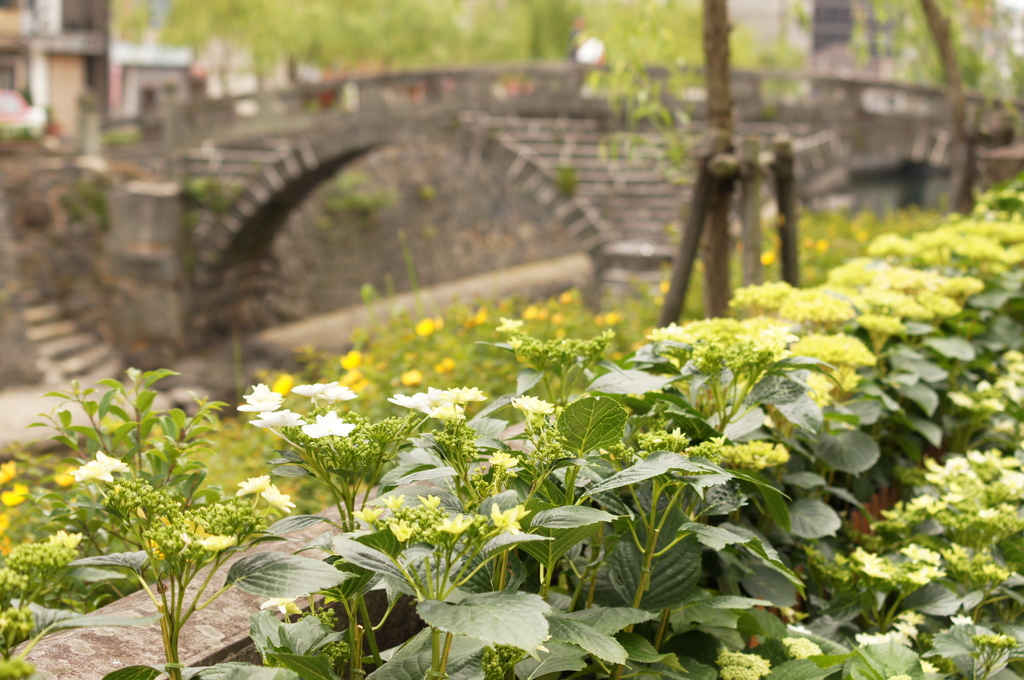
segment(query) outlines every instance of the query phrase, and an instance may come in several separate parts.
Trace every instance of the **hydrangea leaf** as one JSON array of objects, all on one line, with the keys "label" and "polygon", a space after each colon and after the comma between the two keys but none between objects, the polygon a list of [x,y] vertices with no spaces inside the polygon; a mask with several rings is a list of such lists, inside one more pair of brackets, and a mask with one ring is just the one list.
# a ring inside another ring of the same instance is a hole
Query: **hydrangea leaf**
[{"label": "hydrangea leaf", "polygon": [[858,474],[868,470],[877,462],[880,456],[880,450],[876,441],[864,432],[850,430],[842,432],[837,435],[822,434],[815,451],[819,459],[838,471],[854,474]]},{"label": "hydrangea leaf", "polygon": [[581,456],[593,450],[610,447],[620,443],[624,434],[628,414],[616,401],[608,397],[588,397],[576,401],[566,407],[558,419],[557,426],[566,447]]},{"label": "hydrangea leaf", "polygon": [[834,535],[842,527],[842,521],[833,509],[820,500],[803,498],[796,501],[790,506],[791,532],[798,537],[809,539],[816,539]]},{"label": "hydrangea leaf", "polygon": [[582,621],[559,617],[551,617],[549,621],[549,628],[552,640],[575,644],[596,657],[613,664],[624,664],[627,660],[627,653],[621,644],[612,636],[598,631]]},{"label": "hydrangea leaf", "polygon": [[322,561],[298,556],[267,552],[248,555],[232,565],[228,573],[225,585],[233,585],[244,591],[254,595],[271,598],[280,597],[296,597],[315,592],[338,585],[351,576]]},{"label": "hydrangea leaf", "polygon": [[676,380],[678,376],[653,375],[644,371],[633,369],[623,369],[609,362],[602,362],[602,366],[609,369],[609,372],[596,378],[587,388],[587,392],[598,392],[608,394],[624,395],[631,394],[643,394],[663,389],[667,385]]},{"label": "hydrangea leaf", "polygon": [[417,613],[427,624],[443,631],[472,638],[491,645],[500,644],[513,646],[533,654],[548,635],[548,623],[545,616],[551,612],[550,606],[540,596],[531,593],[502,591],[469,595],[458,603],[427,600],[421,602],[416,606]]},{"label": "hydrangea leaf", "polygon": [[541,511],[532,517],[531,526],[536,527],[542,527],[558,529],[579,527],[601,522],[609,522],[615,520],[616,516],[600,509],[583,506],[564,506]]},{"label": "hydrangea leaf", "polygon": [[516,677],[522,680],[534,680],[566,671],[576,672],[584,669],[587,665],[584,660],[587,655],[586,651],[575,645],[565,643],[553,642],[545,645],[548,651],[540,653],[539,660],[529,659],[522,661],[515,666]]}]

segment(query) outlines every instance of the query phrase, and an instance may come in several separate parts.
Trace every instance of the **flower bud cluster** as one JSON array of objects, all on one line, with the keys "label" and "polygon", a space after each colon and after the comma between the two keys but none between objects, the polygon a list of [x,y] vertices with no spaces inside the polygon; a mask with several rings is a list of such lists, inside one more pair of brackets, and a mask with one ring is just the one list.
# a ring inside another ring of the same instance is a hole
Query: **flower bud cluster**
[{"label": "flower bud cluster", "polygon": [[807,659],[812,656],[819,656],[823,653],[820,647],[812,641],[806,638],[783,638],[781,641],[785,647],[786,651],[790,658],[798,660],[803,659]]},{"label": "flower bud cluster", "polygon": [[[27,606],[20,607],[9,607],[5,609],[0,609],[0,637],[3,641],[4,646],[9,649],[29,639],[35,626],[34,616],[31,609]],[[5,677],[0,674],[0,678]]]},{"label": "flower bud cluster", "polygon": [[484,673],[484,680],[504,680],[509,668],[523,657],[523,652],[519,648],[505,645],[495,645],[484,650],[482,662]]},{"label": "flower bud cluster", "polygon": [[723,650],[718,653],[717,663],[720,668],[720,679],[725,680],[758,680],[770,674],[771,670],[771,663],[766,659],[757,655]]},{"label": "flower bud cluster", "polygon": [[789,460],[790,456],[789,451],[781,444],[776,444],[769,441],[758,440],[741,444],[724,446],[721,447],[721,461],[732,467],[754,471],[759,471],[769,467],[783,464]]},{"label": "flower bud cluster", "polygon": [[[514,349],[518,359],[538,370],[550,369],[560,372],[580,362],[586,365],[594,364],[602,359],[616,334],[610,329],[606,330],[599,336],[586,340],[568,338],[551,340],[539,340],[517,330],[510,330],[509,344]],[[508,327],[506,323],[499,329]]]},{"label": "flower bud cluster", "polygon": [[11,659],[0,659],[0,678],[7,680],[21,680],[31,678],[35,673],[35,668],[32,664],[25,660],[20,658],[13,658]]}]

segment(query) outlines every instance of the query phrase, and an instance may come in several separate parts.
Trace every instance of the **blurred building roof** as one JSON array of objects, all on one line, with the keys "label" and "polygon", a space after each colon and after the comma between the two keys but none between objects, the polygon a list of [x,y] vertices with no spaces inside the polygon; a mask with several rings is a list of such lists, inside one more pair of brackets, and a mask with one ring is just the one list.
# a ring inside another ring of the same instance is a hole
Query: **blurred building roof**
[{"label": "blurred building roof", "polygon": [[131,66],[161,68],[188,68],[194,62],[194,54],[192,48],[182,47],[174,47],[152,43],[143,43],[139,44],[120,41],[114,41],[111,47],[110,59],[113,63],[125,66]]}]

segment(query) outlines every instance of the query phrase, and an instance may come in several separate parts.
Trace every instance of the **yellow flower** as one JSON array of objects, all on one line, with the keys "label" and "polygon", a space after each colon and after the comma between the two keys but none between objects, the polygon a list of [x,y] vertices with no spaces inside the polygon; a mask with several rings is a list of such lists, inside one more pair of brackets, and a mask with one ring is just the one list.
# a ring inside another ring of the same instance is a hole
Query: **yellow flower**
[{"label": "yellow flower", "polygon": [[659,284],[658,291],[663,295],[667,294],[670,290],[671,286],[671,282],[668,280],[662,280]]},{"label": "yellow flower", "polygon": [[623,320],[623,315],[617,311],[613,311],[605,314],[605,322],[609,325],[615,325],[619,323]]},{"label": "yellow flower", "polygon": [[405,501],[405,495],[394,495],[392,496],[383,497],[382,501],[385,506],[391,510],[394,511],[403,506]]},{"label": "yellow flower", "polygon": [[499,451],[492,456],[491,461],[492,466],[508,469],[515,467],[519,464],[519,459],[504,452]]},{"label": "yellow flower", "polygon": [[244,482],[239,483],[240,490],[236,494],[236,496],[243,496],[251,494],[259,494],[268,489],[271,485],[271,479],[269,475],[265,475],[257,477],[249,478]]},{"label": "yellow flower", "polygon": [[455,360],[449,357],[445,357],[434,367],[435,371],[442,374],[450,373],[456,368],[456,364]]},{"label": "yellow flower", "polygon": [[864,243],[868,241],[870,237],[870,233],[865,230],[861,229],[856,231],[854,235],[856,240],[861,243]]},{"label": "yellow flower", "polygon": [[829,248],[829,242],[825,239],[820,239],[815,243],[815,248],[820,252],[826,252]]},{"label": "yellow flower", "polygon": [[551,323],[554,325],[561,325],[565,320],[565,315],[560,312],[557,312],[551,316]]},{"label": "yellow flower", "polygon": [[198,541],[199,544],[204,550],[215,553],[220,552],[230,547],[237,545],[238,540],[236,536],[213,535]]},{"label": "yellow flower", "polygon": [[0,485],[10,482],[17,475],[17,467],[15,461],[10,461],[6,463],[0,464]]},{"label": "yellow flower", "polygon": [[363,356],[361,352],[357,350],[351,350],[340,359],[340,364],[343,369],[347,371],[351,371],[361,366],[363,360]]},{"label": "yellow flower", "polygon": [[293,376],[289,374],[282,374],[276,379],[271,388],[271,391],[283,395],[288,394],[295,385],[295,380]]},{"label": "yellow flower", "polygon": [[390,524],[389,527],[393,534],[395,535],[399,542],[404,542],[410,539],[413,533],[413,529],[406,520],[402,520],[399,522]]},{"label": "yellow flower", "polygon": [[427,337],[434,333],[437,328],[434,319],[429,318],[425,318],[416,323],[415,330],[416,334],[422,337]]},{"label": "yellow flower", "polygon": [[3,492],[0,496],[0,501],[4,505],[10,507],[18,505],[26,500],[29,490],[27,486],[23,484],[15,484],[13,490]]},{"label": "yellow flower", "polygon": [[59,473],[54,475],[54,482],[58,485],[62,487],[67,487],[71,485],[75,482],[74,476],[70,474],[70,470],[63,473]]},{"label": "yellow flower", "polygon": [[49,536],[48,543],[51,545],[60,545],[70,549],[75,549],[79,544],[84,536],[80,533],[76,533],[70,534],[64,530],[60,530],[56,534]]},{"label": "yellow flower", "polygon": [[383,513],[383,508],[369,508],[369,507],[359,511],[352,512],[353,516],[362,521],[372,525],[376,522]]},{"label": "yellow flower", "polygon": [[558,300],[562,305],[568,305],[572,303],[574,299],[574,295],[572,291],[566,291],[559,295]]},{"label": "yellow flower", "polygon": [[423,380],[423,375],[421,371],[417,369],[412,369],[402,373],[400,379],[400,380],[403,385],[412,387],[420,385]]},{"label": "yellow flower", "polygon": [[10,519],[8,515],[4,514],[0,514],[0,536],[10,527]]},{"label": "yellow flower", "polygon": [[776,253],[773,251],[764,251],[761,255],[761,264],[766,267],[773,265],[776,261]]},{"label": "yellow flower", "polygon": [[425,496],[417,496],[421,503],[423,507],[430,509],[436,509],[440,504],[441,498],[431,495]]},{"label": "yellow flower", "polygon": [[481,325],[487,322],[488,318],[488,312],[486,308],[480,307],[473,318],[474,323],[477,325]]},{"label": "yellow flower", "polygon": [[453,518],[447,519],[438,527],[438,531],[449,533],[455,535],[460,535],[473,525],[472,520],[466,518],[461,514],[456,514]]},{"label": "yellow flower", "polygon": [[496,528],[514,535],[521,534],[521,529],[519,520],[525,517],[529,512],[522,505],[518,505],[506,511],[502,512],[498,504],[494,503],[491,510],[491,518]]}]

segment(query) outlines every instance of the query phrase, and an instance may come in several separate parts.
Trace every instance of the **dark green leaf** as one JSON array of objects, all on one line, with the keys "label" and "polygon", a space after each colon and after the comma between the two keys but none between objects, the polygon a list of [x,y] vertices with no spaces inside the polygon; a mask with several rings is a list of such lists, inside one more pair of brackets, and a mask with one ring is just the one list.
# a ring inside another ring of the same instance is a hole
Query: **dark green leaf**
[{"label": "dark green leaf", "polygon": [[327,522],[327,519],[316,515],[296,515],[283,518],[267,528],[267,532],[275,535],[279,535],[307,528],[323,522]]},{"label": "dark green leaf", "polygon": [[616,516],[602,510],[585,506],[564,506],[538,512],[533,517],[531,523],[532,527],[542,527],[558,529],[579,527],[601,522],[613,521]]},{"label": "dark green leaf", "polygon": [[790,506],[791,532],[798,537],[809,539],[815,539],[834,535],[841,527],[842,521],[833,509],[820,500],[803,498],[796,501]]},{"label": "dark green leaf", "polygon": [[627,654],[629,659],[635,661],[642,663],[655,663],[664,660],[669,654],[660,654],[647,639],[638,634],[623,631],[616,634],[615,638],[621,645]]},{"label": "dark green leaf", "polygon": [[596,657],[614,664],[624,664],[627,659],[626,651],[616,639],[607,634],[599,632],[590,626],[578,620],[558,617],[551,617],[549,621],[551,640],[571,643],[577,645]]},{"label": "dark green leaf", "polygon": [[820,680],[832,674],[833,670],[829,668],[821,668],[815,662],[804,659],[802,660],[791,660],[773,668],[770,677],[771,680]]},{"label": "dark green leaf", "polygon": [[586,666],[584,659],[587,655],[586,651],[574,645],[563,643],[549,643],[544,646],[549,650],[539,654],[539,661],[532,659],[526,659],[515,666],[516,677],[522,680],[536,680],[546,677],[559,677],[555,674],[567,671],[573,672],[583,670]]},{"label": "dark green leaf", "polygon": [[226,580],[225,585],[233,585],[244,591],[254,595],[271,598],[280,597],[297,597],[329,588],[338,585],[350,576],[319,560],[292,555],[266,552],[245,556],[231,566]]},{"label": "dark green leaf", "polygon": [[774,406],[778,411],[792,423],[805,429],[815,432],[821,429],[824,423],[824,417],[820,406],[809,396],[806,395],[794,401]]},{"label": "dark green leaf", "polygon": [[620,395],[633,394],[643,394],[663,389],[667,385],[675,380],[680,376],[653,375],[640,370],[630,369],[623,369],[613,364],[606,362],[601,365],[610,368],[610,372],[598,377],[588,387],[586,391]]},{"label": "dark green leaf", "polygon": [[286,653],[272,653],[267,656],[282,667],[298,673],[303,680],[339,680],[338,676],[334,673],[327,658],[323,656],[309,656]]},{"label": "dark green leaf", "polygon": [[582,621],[601,633],[610,634],[617,632],[629,626],[657,619],[660,615],[647,611],[626,607],[597,607],[566,614],[565,618]]},{"label": "dark green leaf", "polygon": [[880,451],[877,443],[868,435],[862,432],[854,430],[847,430],[836,435],[822,434],[814,451],[820,459],[834,469],[852,474],[858,474],[869,470],[878,460],[880,456]]},{"label": "dark green leaf", "polygon": [[73,561],[69,566],[110,566],[125,567],[130,569],[136,573],[141,574],[143,568],[148,561],[148,555],[143,551],[128,553],[117,553],[109,555],[97,556],[83,558]]},{"label": "dark green leaf", "polygon": [[140,665],[121,668],[103,676],[103,680],[154,680],[165,673],[162,668]]},{"label": "dark green leaf", "polygon": [[939,404],[939,397],[937,392],[924,384],[900,386],[897,391],[904,397],[917,404],[924,414],[929,418],[933,416]]}]

